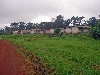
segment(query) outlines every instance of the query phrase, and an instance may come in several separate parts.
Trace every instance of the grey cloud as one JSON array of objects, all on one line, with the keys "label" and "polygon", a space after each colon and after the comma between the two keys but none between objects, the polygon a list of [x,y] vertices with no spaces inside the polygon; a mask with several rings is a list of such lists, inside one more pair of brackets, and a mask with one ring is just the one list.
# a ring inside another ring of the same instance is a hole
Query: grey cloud
[{"label": "grey cloud", "polygon": [[17,21],[23,19],[26,21],[30,18],[32,18],[33,16],[33,18],[41,14],[44,14],[45,15],[51,12],[57,12],[58,8],[56,8],[56,6],[51,5],[53,4],[45,3],[45,0],[44,1],[44,2],[41,0],[42,1],[28,0],[29,1],[25,0],[9,0],[11,1],[6,0],[4,1],[2,1],[1,5],[0,3],[1,7],[0,12],[1,10],[0,18],[4,19],[5,21],[5,17],[8,21],[10,20],[14,21],[13,20]]},{"label": "grey cloud", "polygon": [[93,15],[94,16],[99,15],[100,10],[99,10],[98,6],[99,8],[100,4],[99,6],[100,1],[98,0],[75,0],[77,1],[73,0],[1,0],[0,2],[0,27],[2,27],[1,25],[6,24],[10,24],[12,22],[17,22],[21,21],[28,22],[32,20],[33,19],[37,18],[37,16],[43,15],[41,16],[46,16],[51,17],[49,18],[55,17],[60,14],[64,16],[66,18],[64,19],[70,18],[75,15],[75,16],[77,15],[78,17],[78,15],[82,16],[80,15],[85,16],[86,14],[86,16],[88,15],[89,17]]},{"label": "grey cloud", "polygon": [[97,17],[98,17],[98,16],[100,12],[100,8],[99,10],[100,4],[99,5],[100,1],[100,0],[84,0],[83,2],[79,2],[81,3],[75,7],[78,9],[79,13],[87,15],[89,17],[93,17],[91,16]]}]

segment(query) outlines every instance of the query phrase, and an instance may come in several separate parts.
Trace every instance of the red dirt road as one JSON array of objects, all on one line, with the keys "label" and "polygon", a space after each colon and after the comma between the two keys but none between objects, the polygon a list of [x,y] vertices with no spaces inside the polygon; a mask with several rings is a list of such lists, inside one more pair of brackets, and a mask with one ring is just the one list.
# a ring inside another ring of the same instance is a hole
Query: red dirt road
[{"label": "red dirt road", "polygon": [[26,74],[25,73],[25,69],[23,67],[24,62],[25,64],[24,60],[20,54],[18,54],[18,53],[12,45],[6,41],[2,40],[0,40],[0,75],[28,75]]}]

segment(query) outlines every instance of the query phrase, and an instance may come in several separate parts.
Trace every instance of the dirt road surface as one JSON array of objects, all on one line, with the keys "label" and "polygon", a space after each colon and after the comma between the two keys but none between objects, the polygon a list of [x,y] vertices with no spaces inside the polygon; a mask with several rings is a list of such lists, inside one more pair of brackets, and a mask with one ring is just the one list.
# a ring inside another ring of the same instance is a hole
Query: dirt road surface
[{"label": "dirt road surface", "polygon": [[18,53],[14,47],[9,43],[6,41],[0,39],[0,75],[27,75],[25,72],[25,70],[23,66],[25,62],[24,61],[24,60],[20,54],[18,54]]}]

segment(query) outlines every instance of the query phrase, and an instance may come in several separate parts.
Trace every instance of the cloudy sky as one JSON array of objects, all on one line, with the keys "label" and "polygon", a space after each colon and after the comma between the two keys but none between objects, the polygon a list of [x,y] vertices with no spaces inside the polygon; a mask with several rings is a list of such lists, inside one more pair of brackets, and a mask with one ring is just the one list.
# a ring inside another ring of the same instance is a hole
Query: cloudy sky
[{"label": "cloudy sky", "polygon": [[0,0],[0,28],[1,28],[7,25],[8,26],[10,26],[10,23],[17,22],[23,22],[27,23],[30,22],[34,23],[47,22],[51,21],[51,18],[56,18],[56,16],[60,15],[64,16],[65,21],[66,20],[69,19],[73,16],[78,16],[82,17],[80,16],[85,16],[86,18],[87,19],[91,17],[94,17],[99,18],[98,15],[100,15],[100,0]]}]

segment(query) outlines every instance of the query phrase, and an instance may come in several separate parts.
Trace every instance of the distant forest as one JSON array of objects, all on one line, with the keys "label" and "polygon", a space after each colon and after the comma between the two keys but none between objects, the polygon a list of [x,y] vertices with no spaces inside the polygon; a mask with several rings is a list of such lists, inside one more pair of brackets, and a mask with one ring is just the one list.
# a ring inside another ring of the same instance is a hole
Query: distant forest
[{"label": "distant forest", "polygon": [[[70,26],[71,23],[72,26],[76,26],[85,25],[92,26],[92,27],[96,25],[94,24],[96,24],[98,20],[100,20],[100,19],[96,19],[97,18],[93,17],[88,20],[82,20],[86,17],[81,16],[83,17],[76,16],[78,17],[73,16],[72,18],[71,16],[71,19],[64,20],[63,18],[65,18],[61,15],[59,15],[54,19],[53,17],[51,22],[47,22],[35,23],[29,23],[31,22],[27,23],[22,22],[16,23],[17,22],[11,23],[10,27],[6,26],[2,29],[0,29],[0,34],[12,34],[13,31],[16,31],[21,32],[19,31],[24,30],[39,29],[43,29],[58,28],[65,28]],[[100,15],[99,16],[100,18]]]}]

